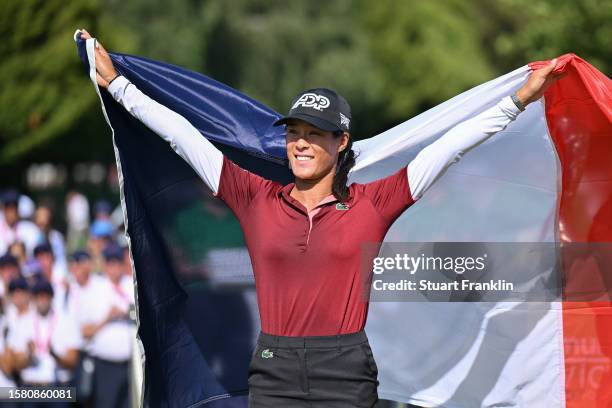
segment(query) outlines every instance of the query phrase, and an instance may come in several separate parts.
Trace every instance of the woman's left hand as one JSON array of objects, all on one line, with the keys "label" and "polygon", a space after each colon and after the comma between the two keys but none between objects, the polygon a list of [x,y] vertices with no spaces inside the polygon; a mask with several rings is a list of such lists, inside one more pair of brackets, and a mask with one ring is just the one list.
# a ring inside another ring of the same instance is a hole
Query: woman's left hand
[{"label": "woman's left hand", "polygon": [[524,106],[526,106],[530,103],[540,98],[551,84],[565,75],[565,73],[553,73],[555,66],[556,68],[557,59],[555,58],[546,66],[533,72],[530,76],[526,84],[518,90],[516,94],[517,96]]}]

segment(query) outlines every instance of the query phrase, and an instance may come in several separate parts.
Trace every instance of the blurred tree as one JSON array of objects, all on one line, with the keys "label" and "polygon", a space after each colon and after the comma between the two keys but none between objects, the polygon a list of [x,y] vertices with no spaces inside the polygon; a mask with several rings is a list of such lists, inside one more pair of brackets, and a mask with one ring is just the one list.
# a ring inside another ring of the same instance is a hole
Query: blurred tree
[{"label": "blurred tree", "polygon": [[[0,150],[0,163],[14,162],[31,149],[45,144],[56,137],[75,130],[75,125],[95,106],[97,97],[92,91],[78,58],[71,38],[75,28],[83,26],[95,30],[104,20],[99,2],[92,0],[73,2],[58,0],[10,0],[4,2],[0,10],[0,33],[2,40],[0,44],[0,76],[2,83],[0,90],[0,139],[2,143]],[[113,45],[115,37],[110,35],[109,44]]]},{"label": "blurred tree", "polygon": [[325,1],[251,1],[241,0],[242,7],[236,7],[236,2],[222,4],[223,10],[210,35],[207,53],[207,70],[214,77],[224,78],[224,67],[219,61],[232,61],[239,69],[233,78],[227,78],[229,83],[283,113],[288,111],[292,99],[302,90],[315,87],[329,87],[337,90],[350,101],[353,111],[353,134],[357,137],[369,136],[378,127],[380,113],[384,106],[382,71],[371,57],[369,44],[370,40],[359,25],[359,14],[362,10],[355,6],[355,2],[349,0]]},{"label": "blurred tree", "polygon": [[116,25],[130,29],[129,34],[119,40],[116,47],[111,50],[128,54],[124,42],[128,39],[135,50],[136,55],[146,57],[176,65],[195,71],[202,72],[204,59],[202,55],[203,44],[206,39],[207,29],[210,25],[211,16],[203,15],[203,6],[206,2],[183,0],[106,0],[105,13],[110,17],[107,24],[102,25],[96,34],[105,45],[107,36],[113,36]]},{"label": "blurred tree", "polygon": [[510,30],[497,34],[494,44],[495,53],[508,64],[522,65],[530,61],[548,59],[569,52],[575,53],[609,76],[612,71],[612,2],[608,0],[540,0],[535,2],[531,0],[499,0],[496,7],[499,19],[504,20],[511,26]]},{"label": "blurred tree", "polygon": [[[56,0],[7,0],[0,10],[1,55],[0,70],[4,83],[0,90],[0,164],[26,157],[30,160],[63,157],[82,158],[93,149],[104,150],[106,159],[112,157],[109,135],[87,77],[83,75],[71,36],[76,27],[84,26],[101,39],[109,50],[140,55],[182,66],[208,75],[240,90],[282,113],[286,112],[293,97],[303,89],[322,86],[334,88],[347,97],[353,108],[353,133],[357,138],[368,137],[429,108],[469,88],[533,60],[546,58],[573,51],[606,72],[610,71],[612,27],[612,3],[604,0],[471,0],[444,0],[428,2],[415,0],[374,2],[363,0],[288,0],[129,0],[86,0],[75,2]],[[88,132],[85,138],[74,137],[82,131]]]},{"label": "blurred tree", "polygon": [[128,2],[114,2],[110,9],[116,20],[127,26],[138,27],[136,35],[139,39],[138,54],[165,61],[198,71],[238,89],[282,113],[287,111],[292,98],[301,90],[311,87],[328,87],[336,89],[350,100],[353,107],[354,127],[357,135],[370,135],[378,126],[379,113],[384,106],[381,72],[371,58],[368,38],[358,25],[358,10],[352,0],[321,1],[235,0],[231,2],[212,0],[203,2],[147,0],[135,0]]},{"label": "blurred tree", "polygon": [[429,2],[416,0],[372,2],[364,0],[361,7],[363,20],[372,45],[372,56],[383,70],[384,88],[387,103],[386,120],[402,121],[463,91],[494,77],[494,70],[482,45],[482,14],[479,7],[475,7],[476,3],[459,0],[434,1]]}]

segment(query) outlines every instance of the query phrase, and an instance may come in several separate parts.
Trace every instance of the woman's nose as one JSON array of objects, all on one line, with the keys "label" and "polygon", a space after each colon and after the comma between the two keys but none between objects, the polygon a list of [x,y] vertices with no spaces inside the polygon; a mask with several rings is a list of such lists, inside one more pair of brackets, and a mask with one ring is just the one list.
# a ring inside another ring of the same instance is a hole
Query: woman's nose
[{"label": "woman's nose", "polygon": [[308,148],[309,145],[307,141],[303,138],[299,138],[296,143],[296,147],[299,149],[303,149]]}]

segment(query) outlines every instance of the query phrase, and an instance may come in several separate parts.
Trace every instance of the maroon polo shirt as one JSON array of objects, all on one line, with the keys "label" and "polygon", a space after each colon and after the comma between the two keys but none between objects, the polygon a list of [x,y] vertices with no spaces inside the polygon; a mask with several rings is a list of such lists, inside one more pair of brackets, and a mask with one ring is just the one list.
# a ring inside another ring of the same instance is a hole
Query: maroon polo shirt
[{"label": "maroon polo shirt", "polygon": [[406,166],[386,178],[364,184],[354,183],[349,186],[350,199],[342,204],[332,197],[325,199],[309,213],[301,203],[289,195],[295,183],[284,185],[263,178],[240,167],[224,156],[217,196],[230,207],[240,222],[253,267],[262,331],[273,335],[294,336],[332,335],[357,332],[364,328],[369,304],[363,294],[364,285],[361,270],[361,243],[366,242],[382,242],[389,228],[397,217],[414,202],[409,189]]}]

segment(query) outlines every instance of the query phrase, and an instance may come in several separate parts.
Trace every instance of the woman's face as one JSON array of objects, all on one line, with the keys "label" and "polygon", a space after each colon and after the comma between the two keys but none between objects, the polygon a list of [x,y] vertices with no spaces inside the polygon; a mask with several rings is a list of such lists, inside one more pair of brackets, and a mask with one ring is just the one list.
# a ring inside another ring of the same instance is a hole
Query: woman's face
[{"label": "woman's face", "polygon": [[348,143],[348,134],[344,133],[341,137],[334,136],[332,132],[322,130],[304,121],[295,119],[288,122],[286,126],[286,141],[288,157],[292,171],[296,178],[307,180],[317,180],[322,178],[328,174],[333,170],[336,163],[339,152],[345,149]]}]

